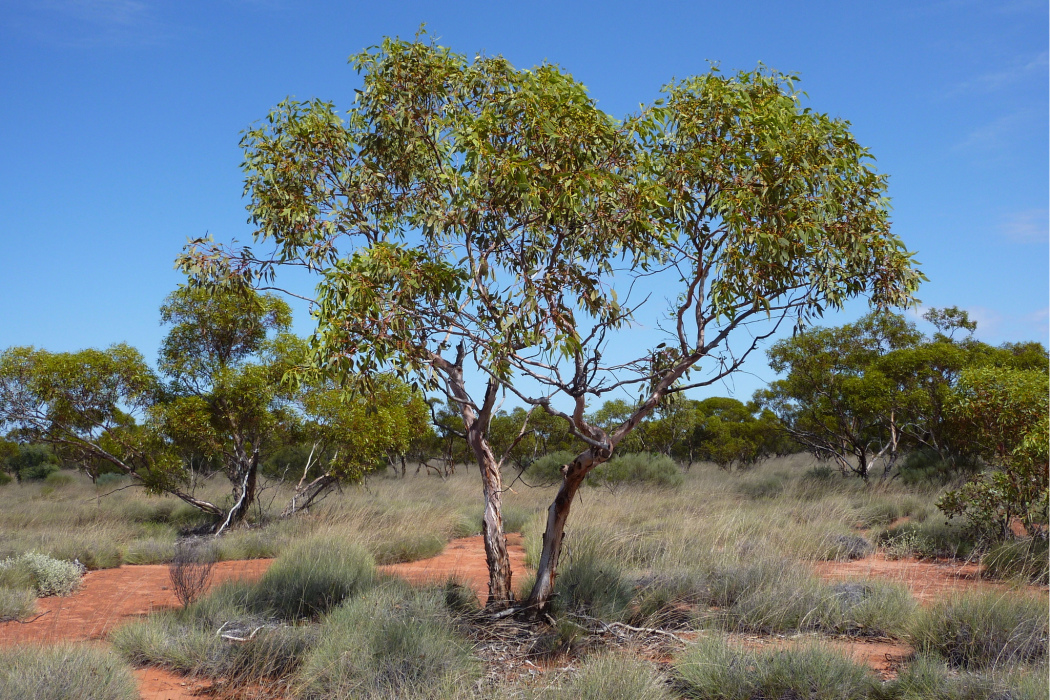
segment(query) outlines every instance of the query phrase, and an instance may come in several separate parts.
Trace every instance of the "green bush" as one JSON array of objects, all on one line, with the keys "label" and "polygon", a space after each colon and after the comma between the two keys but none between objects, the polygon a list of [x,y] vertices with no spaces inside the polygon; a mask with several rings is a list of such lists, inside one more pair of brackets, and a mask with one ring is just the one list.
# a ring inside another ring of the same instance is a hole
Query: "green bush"
[{"label": "green bush", "polygon": [[0,585],[0,622],[4,622],[16,620],[24,620],[30,617],[35,613],[37,596],[34,589],[27,587],[9,587]]},{"label": "green bush", "polygon": [[962,471],[970,471],[973,467],[966,462],[958,464],[943,460],[937,450],[927,449],[909,452],[898,468],[898,473],[903,484],[910,487],[922,486],[927,484],[944,485],[948,483]]},{"label": "green bush", "polygon": [[801,645],[783,649],[758,652],[730,646],[724,638],[713,636],[702,638],[688,648],[673,664],[678,683],[686,697],[710,700],[741,700],[803,698],[807,700],[862,700],[875,697],[879,689],[878,683],[867,668],[823,647],[810,645]]},{"label": "green bush", "polygon": [[137,700],[139,695],[136,683],[130,671],[113,652],[100,647],[83,645],[62,645],[43,647],[23,647],[0,650],[0,698],[44,700]]},{"label": "green bush", "polygon": [[1020,663],[1041,662],[1047,660],[1050,606],[1045,596],[1018,595],[1005,592],[989,592],[960,595],[923,610],[917,615],[911,628],[913,643],[920,652],[940,655],[953,666],[968,669],[995,668]]},{"label": "green bush", "polygon": [[390,583],[356,597],[324,618],[320,633],[320,641],[307,656],[294,684],[304,700],[352,697],[358,699],[470,697],[472,684],[480,669],[470,653],[470,644],[457,634],[440,589],[414,590],[403,584]]},{"label": "green bush", "polygon": [[0,486],[3,486],[12,483],[14,480],[12,476],[4,471],[0,471]]},{"label": "green bush", "polygon": [[56,559],[36,552],[27,552],[0,561],[0,580],[30,581],[40,597],[69,595],[79,588],[84,571],[84,567],[73,562]]},{"label": "green bush", "polygon": [[528,483],[535,485],[560,483],[562,479],[561,467],[573,461],[577,455],[567,451],[554,451],[532,462],[524,472],[524,476]]},{"label": "green bush", "polygon": [[432,534],[412,533],[407,533],[396,539],[390,540],[381,540],[373,545],[373,552],[376,563],[383,565],[420,560],[439,555],[444,549],[446,544],[443,539]]},{"label": "green bush", "polygon": [[677,465],[671,458],[661,454],[635,453],[616,457],[592,470],[587,477],[587,483],[593,486],[601,485],[614,486],[629,484],[643,484],[671,488],[679,488],[684,481],[684,477]]},{"label": "green bush", "polygon": [[920,655],[902,670],[897,680],[887,688],[887,694],[895,700],[1045,700],[1050,694],[1047,667],[1012,667],[989,673],[965,673],[953,672],[941,661]]},{"label": "green bush", "polygon": [[7,459],[7,470],[16,474],[19,481],[42,481],[50,474],[59,470],[60,466],[57,458],[48,447],[40,445],[20,445],[16,454]]},{"label": "green bush", "polygon": [[250,609],[262,613],[272,614],[284,620],[294,620],[319,616],[340,605],[349,597],[373,586],[377,578],[374,559],[368,552],[355,544],[329,537],[313,537],[294,544],[278,557],[254,587],[249,602]]},{"label": "green bush", "polygon": [[1031,538],[999,543],[992,546],[982,560],[985,573],[997,578],[1018,578],[1031,582],[1046,585],[1050,580],[1050,560],[1048,560],[1048,543],[1044,540]]}]

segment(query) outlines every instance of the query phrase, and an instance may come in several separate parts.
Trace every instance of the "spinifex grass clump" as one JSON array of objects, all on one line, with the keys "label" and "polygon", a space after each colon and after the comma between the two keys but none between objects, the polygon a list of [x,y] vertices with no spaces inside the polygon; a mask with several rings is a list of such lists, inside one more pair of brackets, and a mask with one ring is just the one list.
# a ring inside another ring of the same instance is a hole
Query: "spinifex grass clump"
[{"label": "spinifex grass clump", "polygon": [[1048,648],[1050,605],[1044,595],[1017,595],[1004,591],[958,595],[921,611],[915,619],[911,629],[914,644],[920,652],[940,655],[953,666],[970,669],[996,668],[1021,663],[1042,663],[1047,660]]},{"label": "spinifex grass clump", "polygon": [[801,645],[767,651],[755,651],[731,645],[722,636],[703,637],[684,651],[673,664],[678,685],[685,697],[709,700],[751,700],[771,698],[804,698],[808,700],[865,700],[876,697],[879,686],[869,669],[819,645]]},{"label": "spinifex grass clump", "polygon": [[57,700],[138,700],[139,694],[135,681],[128,667],[112,652],[96,646],[78,645],[60,645],[45,647],[23,647],[0,650],[0,698],[8,699]]},{"label": "spinifex grass clump", "polygon": [[959,672],[951,669],[941,660],[919,655],[900,672],[898,679],[887,687],[885,695],[892,700],[1046,700],[1050,695],[1049,670],[1046,665],[1009,667],[983,672]]},{"label": "spinifex grass clump", "polygon": [[293,620],[317,617],[336,607],[349,597],[373,586],[376,581],[375,561],[368,552],[354,544],[329,537],[316,536],[299,542],[291,546],[278,557],[251,591],[247,606],[259,614],[270,614],[284,620]]},{"label": "spinifex grass clump", "polygon": [[0,585],[0,622],[4,622],[16,620],[25,620],[35,613],[37,595],[33,589],[28,587],[9,587]]},{"label": "spinifex grass clump", "polygon": [[473,683],[481,669],[471,656],[470,645],[457,631],[440,589],[414,590],[399,582],[390,582],[355,597],[326,617],[321,625],[319,642],[306,657],[294,685],[303,699],[354,698],[363,700],[470,697]]},{"label": "spinifex grass clump", "polygon": [[[556,686],[527,691],[524,697],[530,700],[671,700],[673,696],[666,681],[656,670],[653,664],[628,653],[600,652],[584,659],[574,674]],[[508,690],[506,698],[521,698],[521,694],[513,694]]]}]

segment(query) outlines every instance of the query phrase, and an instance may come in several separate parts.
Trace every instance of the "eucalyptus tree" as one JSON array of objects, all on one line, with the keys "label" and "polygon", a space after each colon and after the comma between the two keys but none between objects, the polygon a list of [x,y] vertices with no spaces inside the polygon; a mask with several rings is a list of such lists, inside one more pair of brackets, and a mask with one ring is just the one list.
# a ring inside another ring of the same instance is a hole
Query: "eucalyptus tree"
[{"label": "eucalyptus tree", "polygon": [[[621,122],[602,112],[580,84],[552,64],[520,71],[498,56],[469,59],[424,41],[389,40],[352,58],[364,81],[353,108],[343,117],[327,102],[284,102],[244,137],[247,204],[261,249],[231,249],[201,238],[182,256],[180,265],[203,284],[279,288],[277,268],[294,265],[318,275],[310,366],[320,375],[363,382],[390,369],[455,403],[482,476],[490,605],[504,608],[513,600],[501,511],[501,460],[488,441],[491,422],[502,395],[561,420],[583,449],[564,469],[561,487],[550,507],[536,581],[525,607],[540,613],[549,603],[570,505],[585,477],[671,394],[716,382],[733,372],[785,320],[804,327],[813,316],[864,293],[877,305],[907,304],[921,277],[900,241],[890,232],[884,197],[885,179],[871,170],[845,123],[803,108],[790,78],[766,70],[726,77],[716,72],[669,85],[666,99]],[[666,333],[633,352],[625,334],[662,314],[642,316],[645,287],[669,294]],[[616,426],[601,427],[587,418],[587,402],[637,388],[639,397]],[[689,375],[702,362],[703,377]]]},{"label": "eucalyptus tree", "polygon": [[161,382],[138,351],[125,344],[118,344],[104,350],[90,349],[77,352],[55,353],[36,348],[15,346],[0,352],[0,428],[8,429],[21,441],[51,445],[60,456],[68,461],[81,463],[104,462],[154,493],[168,493],[217,518],[225,514],[222,507],[197,497],[185,489],[185,470],[179,454],[150,424],[150,413],[163,394]]},{"label": "eucalyptus tree", "polygon": [[167,297],[161,308],[161,323],[171,326],[161,345],[159,368],[168,380],[167,397],[150,407],[151,419],[161,433],[185,456],[203,455],[217,460],[232,486],[232,504],[224,514],[216,531],[220,532],[242,521],[256,500],[259,466],[282,432],[300,419],[294,405],[296,391],[283,381],[284,375],[304,359],[304,343],[289,332],[292,312],[286,302],[274,295],[225,289],[207,290],[182,286]]}]

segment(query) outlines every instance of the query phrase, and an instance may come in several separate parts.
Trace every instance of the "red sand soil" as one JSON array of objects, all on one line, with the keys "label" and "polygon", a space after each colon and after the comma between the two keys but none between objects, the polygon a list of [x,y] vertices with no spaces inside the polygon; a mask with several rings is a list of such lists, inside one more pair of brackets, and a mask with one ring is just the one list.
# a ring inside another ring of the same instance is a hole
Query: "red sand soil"
[{"label": "red sand soil", "polygon": [[[479,535],[451,541],[442,553],[435,557],[407,563],[389,565],[380,567],[381,571],[399,576],[413,583],[442,583],[452,577],[474,590],[482,604],[486,602],[488,594],[488,574],[483,537]],[[510,558],[512,575],[520,581],[526,572],[525,559],[522,535],[508,532],[507,539],[508,553]]]},{"label": "red sand soil", "polygon": [[[155,610],[178,607],[179,603],[171,590],[167,565],[136,565],[89,572],[84,576],[80,589],[71,596],[38,599],[38,617],[29,623],[12,622],[0,623],[0,647],[33,643],[56,643],[62,641],[86,641],[103,639],[108,632],[131,618],[144,616]],[[211,586],[230,579],[259,577],[271,563],[270,559],[218,562],[213,568]]]},{"label": "red sand soil", "polygon": [[[960,563],[945,561],[922,561],[912,558],[889,560],[882,554],[877,553],[864,558],[847,562],[825,561],[813,563],[817,575],[826,580],[873,578],[903,583],[920,603],[929,604],[941,599],[946,595],[964,590],[973,591],[1011,591],[1007,584],[981,579],[980,565],[973,563]],[[1029,586],[1032,592],[1045,591],[1045,587]]]}]

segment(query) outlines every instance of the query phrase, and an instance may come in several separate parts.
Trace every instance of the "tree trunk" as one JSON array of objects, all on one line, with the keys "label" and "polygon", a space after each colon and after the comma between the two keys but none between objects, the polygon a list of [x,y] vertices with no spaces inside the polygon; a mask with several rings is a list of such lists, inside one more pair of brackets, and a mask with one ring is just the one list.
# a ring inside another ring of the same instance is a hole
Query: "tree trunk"
[{"label": "tree trunk", "polygon": [[287,517],[310,507],[313,502],[337,482],[336,477],[330,473],[325,473],[307,484],[300,483],[289,504],[280,514],[281,518]]},{"label": "tree trunk", "polygon": [[537,617],[547,612],[554,589],[556,574],[562,548],[565,526],[571,507],[572,501],[593,463],[593,458],[588,458],[587,462],[575,461],[564,468],[563,481],[558,493],[548,510],[546,527],[543,538],[542,551],[536,574],[536,580],[525,606],[529,611],[530,616]]},{"label": "tree trunk", "polygon": [[489,592],[486,607],[492,609],[504,609],[513,602],[512,575],[502,516],[502,479],[496,460],[489,446],[478,431],[470,430],[467,435],[477,458],[483,482],[484,505],[483,522],[483,537],[489,574]]},{"label": "tree trunk", "polygon": [[224,520],[217,528],[215,534],[220,534],[225,530],[238,524],[243,521],[255,499],[257,482],[258,460],[258,454],[252,454],[240,475],[242,480],[239,484],[235,482],[234,494],[236,501]]}]

